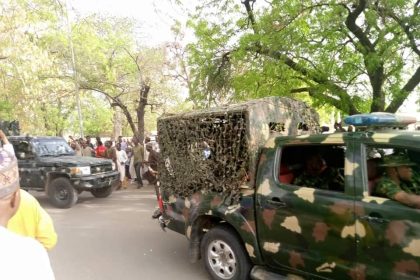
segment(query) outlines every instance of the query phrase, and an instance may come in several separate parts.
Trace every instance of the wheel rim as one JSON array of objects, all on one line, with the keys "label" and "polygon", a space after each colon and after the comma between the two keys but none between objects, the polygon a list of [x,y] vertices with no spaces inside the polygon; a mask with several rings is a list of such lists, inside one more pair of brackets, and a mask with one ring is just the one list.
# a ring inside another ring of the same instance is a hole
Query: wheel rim
[{"label": "wheel rim", "polygon": [[214,240],[209,244],[208,249],[207,256],[207,260],[211,268],[215,274],[219,277],[223,279],[231,279],[235,275],[236,271],[236,257],[233,251],[229,245],[225,242],[221,240]]},{"label": "wheel rim", "polygon": [[67,188],[63,187],[59,187],[55,193],[55,197],[60,200],[67,200],[69,196],[69,192]]}]

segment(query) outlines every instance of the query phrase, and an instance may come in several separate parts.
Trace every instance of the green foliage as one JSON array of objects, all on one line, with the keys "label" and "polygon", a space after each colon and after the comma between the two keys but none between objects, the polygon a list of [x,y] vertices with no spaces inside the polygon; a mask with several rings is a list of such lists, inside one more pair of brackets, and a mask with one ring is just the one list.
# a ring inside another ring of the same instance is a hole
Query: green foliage
[{"label": "green foliage", "polygon": [[[43,0],[0,1],[0,12],[2,19],[0,26],[0,76],[2,82],[2,93],[0,97],[0,117],[19,119],[23,133],[57,135],[67,133],[79,136],[79,122],[76,104],[76,86],[70,44],[71,39],[75,52],[77,80],[79,82],[83,122],[86,134],[96,135],[101,134],[111,135],[113,130],[113,119],[116,97],[125,105],[137,124],[136,113],[141,87],[147,81],[151,89],[149,101],[153,106],[154,112],[146,111],[146,118],[149,123],[146,129],[153,129],[156,117],[162,112],[160,108],[175,98],[176,93],[163,74],[166,61],[165,50],[161,48],[143,48],[136,40],[139,25],[131,19],[91,15],[84,18],[78,18],[71,27],[72,33],[68,33],[65,7],[59,1]],[[127,130],[127,121],[120,125]]]},{"label": "green foliage", "polygon": [[[189,26],[196,33],[197,41],[188,46],[191,79],[194,84],[191,93],[191,99],[197,104],[213,105],[224,99],[235,100],[254,98],[269,95],[296,96],[301,97],[295,93],[304,91],[312,97],[314,106],[330,105],[347,114],[352,113],[375,111],[395,111],[407,97],[409,93],[415,91],[419,80],[419,49],[415,43],[420,31],[419,7],[415,7],[415,1],[339,1],[272,1],[268,4],[263,1],[243,1],[238,10],[238,1],[231,0],[215,1],[208,0],[201,3],[197,13],[190,18]],[[361,14],[355,14],[356,7],[364,4]],[[246,11],[246,3],[251,4],[252,10]],[[408,83],[411,79],[415,80],[414,84]]]},{"label": "green foliage", "polygon": [[3,120],[12,120],[13,116],[12,114],[13,112],[12,104],[10,104],[7,100],[5,101],[0,101],[0,119]]},{"label": "green foliage", "polygon": [[[150,48],[141,46],[135,41],[136,23],[129,19],[123,18],[106,18],[96,15],[92,15],[77,22],[73,28],[73,40],[75,44],[78,71],[81,89],[88,94],[101,94],[111,105],[115,115],[115,108],[126,108],[120,112],[125,116],[119,124],[122,128],[125,135],[131,135],[141,129],[140,125],[133,129],[138,123],[144,122],[146,131],[155,130],[156,119],[164,107],[174,99],[176,94],[165,75],[166,59],[166,53],[163,47]],[[144,105],[147,101],[147,107],[144,111],[144,121],[139,110],[140,100]],[[147,98],[141,97],[141,92],[146,86],[150,88]],[[112,132],[112,125],[107,128]],[[132,122],[127,122],[130,117]]]},{"label": "green foliage", "polygon": [[0,8],[3,18],[0,27],[2,35],[0,39],[0,57],[5,58],[0,60],[0,75],[2,82],[2,95],[0,95],[0,102],[6,102],[13,111],[13,118],[19,120],[22,127],[22,132],[44,132],[47,124],[43,110],[45,104],[53,104],[57,99],[61,99],[68,94],[68,82],[50,78],[60,75],[55,64],[54,57],[48,50],[43,47],[43,39],[50,30],[54,30],[58,20],[54,13],[58,7],[57,2],[47,1],[1,1]]},{"label": "green foliage", "polygon": [[[109,104],[104,97],[97,94],[95,95],[89,95],[84,96],[82,100],[82,107],[83,123],[84,131],[85,135],[110,135],[113,127],[112,118],[112,110],[109,106]],[[73,135],[77,135],[79,131],[78,123],[77,118],[77,112],[74,112],[72,117],[75,121],[71,127],[73,131]]]}]

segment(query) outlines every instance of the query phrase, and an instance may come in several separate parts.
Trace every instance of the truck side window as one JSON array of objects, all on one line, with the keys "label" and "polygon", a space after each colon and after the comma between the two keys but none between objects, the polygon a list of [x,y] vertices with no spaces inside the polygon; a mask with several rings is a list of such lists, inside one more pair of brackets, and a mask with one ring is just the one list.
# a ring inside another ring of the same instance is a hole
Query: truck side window
[{"label": "truck side window", "polygon": [[21,155],[24,153],[25,155],[25,159],[28,155],[32,154],[31,149],[29,142],[25,141],[22,141],[18,142],[13,142],[12,144],[14,148],[16,156],[19,159],[23,159]]},{"label": "truck side window", "polygon": [[370,195],[394,199],[394,195],[399,191],[403,191],[409,194],[420,195],[420,151],[404,148],[380,145],[368,145],[366,148],[366,168],[365,172],[367,179],[368,190]]},{"label": "truck side window", "polygon": [[301,145],[297,146],[291,146],[283,148],[281,152],[281,157],[278,174],[278,178],[281,183],[307,187],[332,191],[344,191],[344,169],[345,147],[341,145]]}]

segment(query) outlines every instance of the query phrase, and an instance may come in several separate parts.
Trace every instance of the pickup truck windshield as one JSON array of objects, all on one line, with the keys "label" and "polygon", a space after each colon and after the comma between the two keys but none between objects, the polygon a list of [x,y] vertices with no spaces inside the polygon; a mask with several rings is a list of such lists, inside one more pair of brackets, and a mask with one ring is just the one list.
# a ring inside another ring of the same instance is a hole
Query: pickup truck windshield
[{"label": "pickup truck windshield", "polygon": [[57,139],[38,139],[33,142],[33,143],[34,148],[39,157],[40,156],[53,156],[70,155],[74,155],[75,153],[73,150],[67,143],[63,138],[63,140]]}]

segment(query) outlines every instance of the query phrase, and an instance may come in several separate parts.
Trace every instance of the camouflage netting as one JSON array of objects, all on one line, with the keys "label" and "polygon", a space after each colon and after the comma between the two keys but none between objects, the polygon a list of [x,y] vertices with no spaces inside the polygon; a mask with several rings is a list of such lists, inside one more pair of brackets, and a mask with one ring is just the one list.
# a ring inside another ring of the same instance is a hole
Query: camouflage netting
[{"label": "camouflage netting", "polygon": [[317,113],[305,104],[288,98],[270,97],[245,103],[227,106],[219,108],[161,117],[158,121],[158,131],[161,154],[159,166],[159,175],[160,185],[163,191],[180,196],[189,196],[195,192],[201,190],[227,193],[234,199],[238,197],[239,189],[243,187],[253,187],[258,153],[259,149],[274,132],[286,135],[298,134],[305,130],[314,133],[319,127]]}]

